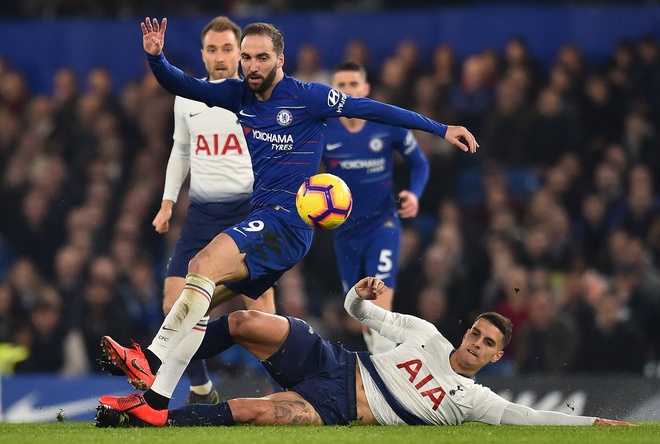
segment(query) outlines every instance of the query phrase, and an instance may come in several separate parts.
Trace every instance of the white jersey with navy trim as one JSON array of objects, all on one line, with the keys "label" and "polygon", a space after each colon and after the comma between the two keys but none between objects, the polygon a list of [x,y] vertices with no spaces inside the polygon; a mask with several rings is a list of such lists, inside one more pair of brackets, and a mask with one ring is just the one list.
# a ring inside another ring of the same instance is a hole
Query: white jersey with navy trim
[{"label": "white jersey with navy trim", "polygon": [[204,103],[177,96],[174,105],[174,148],[183,151],[183,147],[188,147],[187,152],[174,153],[189,158],[191,178],[189,194],[191,201],[199,203],[216,202],[249,198],[252,192],[254,179],[251,160],[243,132],[235,114],[225,109],[217,107],[209,107]]},{"label": "white jersey with navy trim", "polygon": [[[450,366],[449,358],[454,347],[438,331],[432,324],[415,317],[392,313],[391,324],[383,325],[384,331],[380,333],[390,339],[397,337],[396,341],[402,344],[389,352],[372,355],[372,362],[388,388],[406,409],[429,424],[436,425],[456,425],[469,421],[477,421],[495,424],[499,423],[505,408],[509,402],[494,393],[488,388],[476,383],[473,379],[456,374]],[[361,368],[367,398],[378,423],[406,425],[404,421],[395,414],[383,397],[373,381],[365,370]]]},{"label": "white jersey with navy trim", "polygon": [[[347,294],[345,307],[349,314],[389,339],[400,344],[397,348],[387,352],[370,356],[375,368],[389,390],[404,408],[430,425],[454,425],[474,421],[492,424],[545,424],[592,425],[595,418],[548,411],[539,411],[507,401],[486,387],[476,383],[473,379],[456,373],[451,367],[449,359],[454,347],[431,323],[416,317],[389,311],[359,297],[353,287]],[[376,420],[383,425],[406,425],[389,405],[364,366],[360,362],[360,370],[368,402]]]}]

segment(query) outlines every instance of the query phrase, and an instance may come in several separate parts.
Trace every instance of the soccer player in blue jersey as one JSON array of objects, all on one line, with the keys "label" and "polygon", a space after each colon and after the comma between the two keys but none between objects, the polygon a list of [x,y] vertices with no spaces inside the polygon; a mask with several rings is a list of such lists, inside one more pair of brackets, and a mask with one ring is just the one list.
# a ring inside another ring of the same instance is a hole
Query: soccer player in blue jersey
[{"label": "soccer player in blue jersey", "polygon": [[[401,223],[399,217],[405,218],[417,216],[419,208],[419,201],[429,174],[429,165],[411,130],[355,118],[342,117],[338,119],[328,119],[325,134],[326,144],[322,160],[325,171],[341,177],[348,185],[351,190],[354,203],[350,218],[333,230],[334,249],[339,273],[345,293],[361,276],[370,275],[381,279],[387,286],[386,292],[379,297],[376,303],[383,308],[392,309],[401,240]],[[355,97],[367,97],[370,90],[365,69],[355,62],[348,61],[340,64],[333,70],[331,85],[342,93]],[[410,168],[410,186],[397,194],[400,207],[397,212],[393,191],[393,164],[395,151],[399,152]],[[365,327],[363,333],[368,350],[373,354],[390,350],[397,345]]]},{"label": "soccer player in blue jersey", "polygon": [[[193,78],[168,63],[163,54],[164,37],[167,22],[147,18],[142,24],[143,46],[153,73],[160,84],[173,94],[227,109],[235,113],[243,129],[251,156],[255,181],[251,201],[251,212],[247,218],[217,236],[190,261],[184,289],[145,352],[138,346],[124,347],[105,335],[103,347],[111,361],[125,372],[135,387],[146,389],[159,377],[159,387],[176,387],[178,372],[169,369],[187,365],[203,338],[194,331],[205,327],[198,324],[210,308],[240,294],[257,298],[307,253],[311,245],[313,229],[298,216],[295,206],[295,194],[301,183],[318,171],[325,142],[324,133],[326,119],[346,116],[430,132],[440,136],[467,152],[475,153],[478,145],[473,135],[464,127],[443,125],[416,113],[368,99],[350,97],[325,84],[301,82],[284,74],[283,35],[269,23],[254,23],[245,27],[241,41],[241,63],[244,79],[227,79],[219,84]],[[142,395],[103,398],[114,409],[125,410],[142,403],[156,410],[168,408],[169,399],[165,390],[152,388]],[[165,367],[161,364],[166,360],[177,361]]]},{"label": "soccer player in blue jersey", "polygon": [[[158,233],[166,233],[169,229],[169,221],[184,180],[190,173],[189,206],[186,221],[169,261],[164,286],[163,308],[165,315],[169,312],[184,288],[189,261],[216,236],[226,229],[245,219],[249,215],[253,181],[252,165],[244,135],[234,113],[218,107],[209,107],[203,103],[177,96],[174,103],[174,141],[166,172],[163,196],[160,209],[153,220],[153,226]],[[205,26],[201,33],[201,56],[208,75],[207,80],[215,84],[227,78],[239,79],[238,70],[240,57],[239,44],[241,33],[240,27],[226,17],[216,17]],[[204,360],[192,360],[185,371],[191,383],[187,403],[219,403],[219,396],[209,377]],[[275,313],[274,293],[272,287],[257,299],[244,297],[246,308]]]}]

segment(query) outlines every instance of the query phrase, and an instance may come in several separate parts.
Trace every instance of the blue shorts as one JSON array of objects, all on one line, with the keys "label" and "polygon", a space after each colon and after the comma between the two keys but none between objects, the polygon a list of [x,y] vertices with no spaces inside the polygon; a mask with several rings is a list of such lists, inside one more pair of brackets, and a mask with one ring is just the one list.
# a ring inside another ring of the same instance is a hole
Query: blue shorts
[{"label": "blue shorts", "polygon": [[188,272],[188,264],[193,257],[219,234],[226,229],[243,220],[248,216],[250,209],[249,199],[243,199],[233,202],[224,202],[200,204],[191,202],[189,206],[186,220],[168,263],[166,277],[185,277]]},{"label": "blue shorts", "polygon": [[396,275],[398,268],[401,243],[401,226],[399,217],[393,217],[387,219],[379,225],[374,227],[362,227],[334,233],[333,241],[338,270],[346,293],[353,285],[365,276],[374,276],[379,278],[390,288],[396,288]]},{"label": "blue shorts", "polygon": [[278,351],[262,363],[273,378],[282,388],[297,393],[312,405],[326,425],[346,425],[357,419],[357,406],[355,386],[356,382],[356,353],[347,350],[320,337],[305,321],[292,317],[287,317],[290,324],[290,331],[284,343]]},{"label": "blue shorts", "polygon": [[250,213],[247,219],[223,231],[235,241],[240,251],[245,254],[245,262],[250,275],[248,279],[224,284],[227,288],[237,293],[256,299],[275,283],[283,274],[297,263],[306,255],[310,248],[313,234],[313,227],[303,226],[297,213],[292,215],[284,210],[274,207],[264,207]]}]

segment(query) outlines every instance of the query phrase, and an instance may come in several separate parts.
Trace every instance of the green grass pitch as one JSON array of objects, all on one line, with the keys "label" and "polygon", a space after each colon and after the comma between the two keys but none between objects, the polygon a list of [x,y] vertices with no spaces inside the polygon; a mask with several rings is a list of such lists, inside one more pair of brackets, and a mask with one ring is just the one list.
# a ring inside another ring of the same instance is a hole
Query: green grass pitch
[{"label": "green grass pitch", "polygon": [[312,443],[316,444],[373,443],[383,444],[418,443],[444,443],[459,444],[463,443],[496,444],[522,443],[539,444],[577,443],[618,444],[660,443],[660,423],[642,423],[635,427],[614,427],[598,426],[590,427],[556,426],[491,426],[474,423],[457,426],[436,427],[430,426],[401,427],[387,426],[284,426],[186,427],[103,429],[95,428],[91,423],[65,422],[53,423],[17,424],[0,423],[0,443],[46,443],[50,444],[97,443],[127,444],[132,443],[184,444],[189,443],[229,444],[233,443],[272,444]]}]

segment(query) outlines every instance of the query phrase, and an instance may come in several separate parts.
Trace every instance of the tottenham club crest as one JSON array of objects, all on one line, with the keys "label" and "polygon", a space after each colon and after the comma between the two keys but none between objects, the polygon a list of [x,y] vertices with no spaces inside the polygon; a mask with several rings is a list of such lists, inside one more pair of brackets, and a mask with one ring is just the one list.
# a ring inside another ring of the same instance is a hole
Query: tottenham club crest
[{"label": "tottenham club crest", "polygon": [[278,124],[282,126],[287,126],[292,122],[293,118],[292,114],[289,110],[285,109],[278,111],[278,113],[276,119]]},{"label": "tottenham club crest", "polygon": [[383,149],[383,141],[379,138],[374,138],[369,141],[369,148],[374,152],[378,152]]}]

